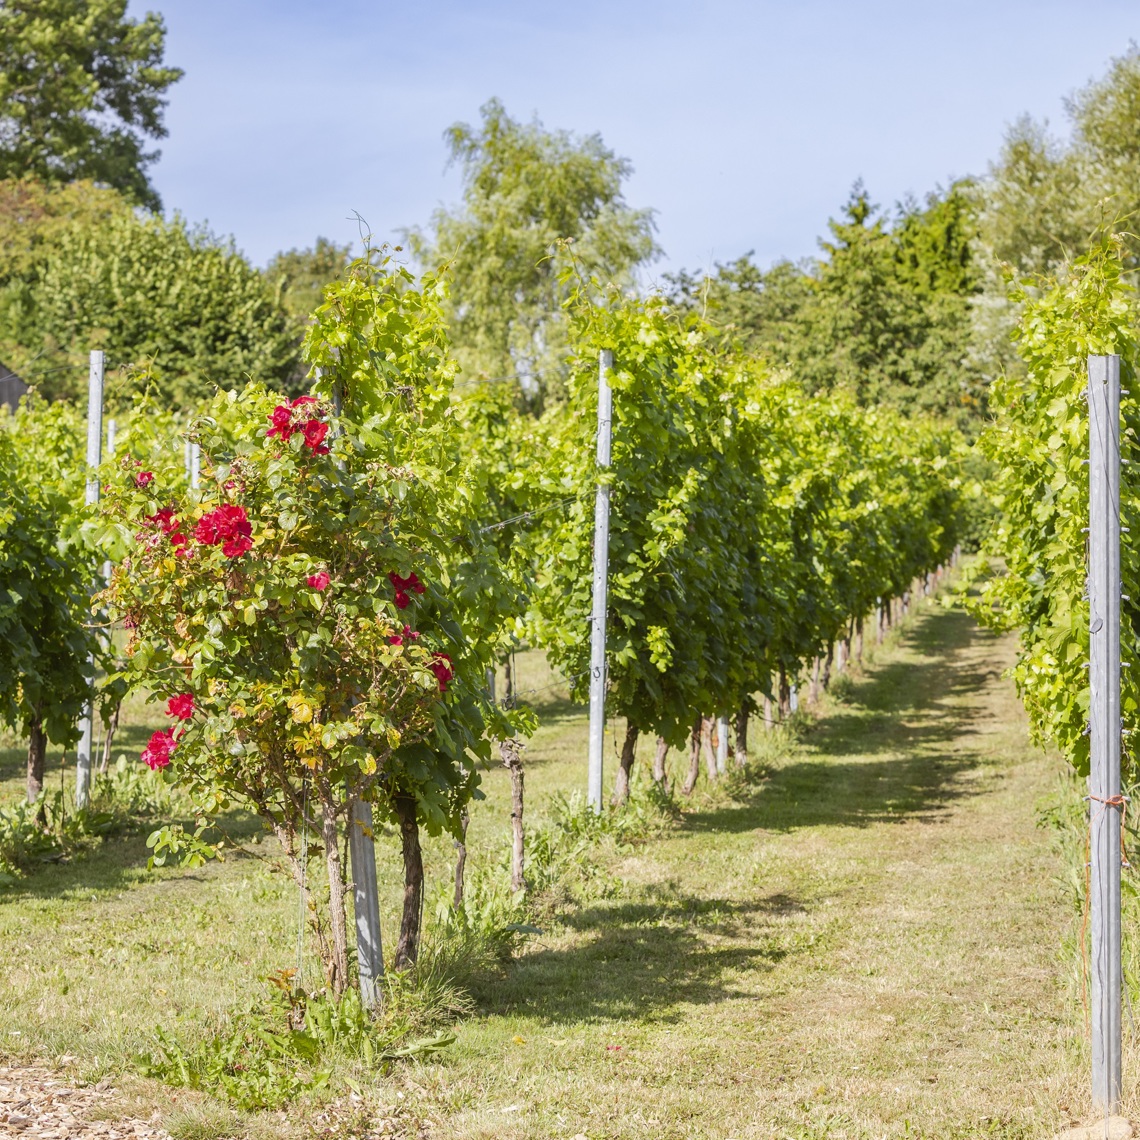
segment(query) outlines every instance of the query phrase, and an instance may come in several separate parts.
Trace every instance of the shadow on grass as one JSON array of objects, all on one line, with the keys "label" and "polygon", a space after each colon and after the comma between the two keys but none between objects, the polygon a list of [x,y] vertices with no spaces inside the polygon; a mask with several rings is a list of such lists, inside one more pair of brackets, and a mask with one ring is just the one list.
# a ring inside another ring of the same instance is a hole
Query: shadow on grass
[{"label": "shadow on grass", "polygon": [[[583,909],[565,920],[572,928],[595,935],[587,944],[565,949],[538,949],[517,960],[505,977],[486,979],[474,987],[474,996],[485,1014],[527,1014],[554,1023],[620,1020],[666,1023],[682,1020],[686,1005],[712,1004],[746,994],[735,985],[736,975],[771,969],[798,948],[797,940],[781,920],[804,910],[801,904],[784,893],[746,902],[685,896]],[[711,946],[702,934],[714,929],[719,943]],[[746,944],[725,942],[725,936],[740,938]]]},{"label": "shadow on grass", "polygon": [[[192,831],[194,822],[190,819],[176,820],[139,819],[129,821],[125,830],[91,841],[91,845],[62,861],[46,860],[35,862],[26,869],[25,876],[0,889],[0,906],[9,901],[32,899],[52,899],[71,895],[121,891],[148,881],[156,882],[172,878],[197,882],[200,878],[176,867],[154,871],[146,869],[151,852],[146,845],[147,836],[157,827],[168,822],[181,822]],[[238,847],[265,833],[260,820],[250,813],[236,811],[225,814],[219,821],[226,835],[235,845],[227,845],[226,858],[252,858]]]},{"label": "shadow on grass", "polygon": [[983,711],[968,699],[1001,675],[996,668],[978,665],[974,652],[994,637],[958,610],[929,613],[903,636],[899,645],[920,659],[871,665],[863,677],[850,680],[840,709],[813,722],[794,749],[805,757],[780,764],[765,772],[746,802],[687,813],[686,827],[699,831],[787,830],[822,825],[864,826],[943,812],[956,800],[975,791],[961,777],[979,765],[979,753],[968,748],[949,748],[976,733]]},{"label": "shadow on grass", "polygon": [[[985,711],[974,697],[998,676],[981,651],[992,637],[963,613],[940,611],[925,613],[900,639],[908,660],[869,665],[866,675],[848,680],[840,708],[812,724],[787,760],[764,773],[745,801],[686,813],[684,829],[699,832],[743,832],[756,829],[781,830],[827,825],[865,827],[875,823],[935,815],[974,790],[963,777],[981,763],[981,752],[968,747]],[[738,977],[770,969],[801,948],[799,925],[790,920],[805,904],[782,893],[747,902],[689,897],[672,886],[657,899],[590,906],[562,919],[589,940],[565,949],[539,948],[519,959],[505,977],[481,981],[475,995],[485,1012],[533,1014],[548,1022],[619,1020],[668,1022],[682,1019],[686,1006],[719,1002],[743,995]]]}]

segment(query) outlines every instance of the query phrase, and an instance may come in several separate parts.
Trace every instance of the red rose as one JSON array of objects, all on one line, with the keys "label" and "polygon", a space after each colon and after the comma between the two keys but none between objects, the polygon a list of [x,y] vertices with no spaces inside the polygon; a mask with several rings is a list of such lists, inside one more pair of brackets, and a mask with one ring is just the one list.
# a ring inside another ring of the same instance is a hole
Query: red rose
[{"label": "red rose", "polygon": [[284,405],[278,405],[270,415],[269,418],[273,426],[267,433],[267,439],[279,434],[283,441],[287,442],[293,433],[291,408]]},{"label": "red rose", "polygon": [[314,455],[328,454],[329,448],[322,444],[328,432],[328,425],[316,419],[310,419],[304,424],[303,429],[305,444]]},{"label": "red rose", "polygon": [[397,590],[394,598],[396,606],[401,610],[406,608],[410,603],[410,598],[408,594],[402,590]]},{"label": "red rose", "polygon": [[191,693],[183,693],[170,698],[167,703],[167,715],[183,721],[191,719],[196,708],[194,698]]},{"label": "red rose", "polygon": [[147,746],[141,755],[142,760],[154,771],[169,766],[171,755],[176,746],[172,728],[161,732],[155,732],[150,738]]},{"label": "red rose", "polygon": [[193,552],[190,543],[190,538],[177,529],[169,532],[169,537],[171,545],[174,549],[175,557],[189,557]]},{"label": "red rose", "polygon": [[403,644],[404,640],[403,636],[399,635],[391,635],[389,638],[389,644],[395,646],[400,646]]},{"label": "red rose", "polygon": [[451,657],[445,653],[440,652],[433,654],[434,661],[428,666],[436,677],[439,684],[440,693],[446,692],[448,682],[452,680],[454,675],[451,665]]},{"label": "red rose", "polygon": [[152,472],[148,471],[141,471],[136,477],[135,481],[137,487],[144,488],[154,481],[154,476]]},{"label": "red rose", "polygon": [[147,517],[147,521],[159,527],[163,533],[168,534],[175,530],[178,525],[177,521],[173,518],[174,510],[171,506],[159,510],[153,515]]},{"label": "red rose", "polygon": [[331,579],[327,572],[323,570],[306,578],[307,585],[318,591],[322,591],[326,589],[330,583]]},{"label": "red rose", "polygon": [[394,571],[389,573],[389,578],[396,590],[405,592],[410,588],[416,593],[421,595],[425,592],[425,588],[414,572],[404,579]]},{"label": "red rose", "polygon": [[198,541],[208,545],[226,544],[222,552],[231,558],[250,549],[252,545],[250,540],[252,529],[244,508],[238,505],[224,504],[202,516],[196,525],[194,535]]},{"label": "red rose", "polygon": [[418,631],[411,630],[409,626],[405,625],[403,628],[403,636],[411,639],[412,640],[418,640],[420,636]]},{"label": "red rose", "polygon": [[292,401],[291,407],[295,408],[307,404],[315,404],[319,401],[314,397],[310,395],[303,395],[296,398]]},{"label": "red rose", "polygon": [[245,536],[236,536],[226,540],[222,548],[223,555],[230,559],[238,557],[249,551],[252,547],[252,542],[250,538]]}]

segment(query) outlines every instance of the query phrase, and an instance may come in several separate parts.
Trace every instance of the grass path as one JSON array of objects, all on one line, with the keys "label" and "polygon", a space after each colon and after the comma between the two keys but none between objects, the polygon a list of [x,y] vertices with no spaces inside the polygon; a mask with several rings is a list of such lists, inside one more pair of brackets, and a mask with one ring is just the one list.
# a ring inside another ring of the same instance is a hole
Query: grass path
[{"label": "grass path", "polygon": [[1056,762],[1028,746],[1023,716],[1009,682],[1000,678],[1012,648],[958,613],[926,610],[896,648],[827,710],[745,803],[709,803],[670,838],[650,845],[616,869],[625,885],[620,895],[573,917],[568,927],[525,956],[502,984],[481,997],[491,1014],[462,1028],[459,1053],[421,1071],[415,1081],[455,1137],[730,1137],[1046,1136],[1081,1114],[1084,1105],[1078,1055],[1061,985],[1060,939],[1068,920],[1056,882],[1059,871],[1048,833],[1036,827],[1036,806],[1056,788]]},{"label": "grass path", "polygon": [[[1047,1137],[1086,1112],[1080,1025],[1070,1012],[1059,945],[1069,925],[1051,835],[1036,826],[1038,808],[1057,789],[1059,762],[1028,746],[1023,713],[1003,672],[1013,648],[960,614],[930,607],[857,679],[840,684],[808,728],[739,797],[699,789],[681,824],[605,867],[612,888],[584,907],[568,910],[505,971],[480,983],[477,1015],[459,1025],[457,1044],[434,1060],[409,1064],[376,1081],[374,1096],[428,1122],[431,1137],[509,1140],[687,1138],[807,1140],[895,1137]],[[193,871],[146,872],[142,836],[114,841],[70,865],[44,869],[0,898],[0,1055],[48,1059],[65,1052],[121,1069],[155,1024],[187,1028],[250,1000],[264,975],[292,962],[296,899],[284,878],[257,860],[239,859]],[[543,723],[526,756],[529,813],[540,817],[551,794],[585,786],[585,723],[582,712],[556,700],[541,706]],[[473,860],[497,858],[508,829],[505,774],[492,771],[472,821]],[[385,931],[395,929],[399,846],[389,836],[379,845]],[[298,1108],[293,1127],[247,1119],[254,1136],[310,1136]],[[428,875],[439,884],[450,872],[450,841],[428,846]],[[18,752],[0,754],[5,797],[18,795]],[[142,1082],[138,1111],[171,1106],[173,1094]],[[243,1134],[217,1129],[175,1133],[191,1140]]]}]

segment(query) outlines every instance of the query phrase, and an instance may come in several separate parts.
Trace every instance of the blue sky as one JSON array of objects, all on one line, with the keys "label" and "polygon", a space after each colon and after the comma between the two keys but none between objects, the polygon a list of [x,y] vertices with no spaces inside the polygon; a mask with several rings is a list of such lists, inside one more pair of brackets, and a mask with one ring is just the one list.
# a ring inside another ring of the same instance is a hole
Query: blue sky
[{"label": "blue sky", "polygon": [[1104,70],[1140,33],[1140,6],[1133,0],[944,2],[708,2],[584,0],[558,4],[277,0],[132,0],[132,13],[158,6],[168,24],[167,59],[187,72],[171,94],[162,158],[151,172],[167,208],[228,235],[259,265],[279,249],[311,244],[318,234],[345,241],[355,238],[354,210],[384,239],[459,198],[456,171],[446,171],[442,130],[456,120],[476,121],[481,103],[497,95],[516,118],[537,115],[549,126],[600,134],[635,166],[625,194],[631,205],[654,207],[666,258],[656,269],[704,268],[753,248],[760,262],[807,255],[860,176],[875,200],[886,205],[966,174],[984,173],[1009,123],[1026,111],[1065,132],[1064,97]]}]

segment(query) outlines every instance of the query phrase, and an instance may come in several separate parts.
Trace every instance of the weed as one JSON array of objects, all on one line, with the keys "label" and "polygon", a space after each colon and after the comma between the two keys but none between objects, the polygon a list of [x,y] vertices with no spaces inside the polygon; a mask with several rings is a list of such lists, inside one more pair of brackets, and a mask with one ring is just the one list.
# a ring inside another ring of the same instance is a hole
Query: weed
[{"label": "weed", "polygon": [[429,955],[435,968],[453,978],[466,979],[479,970],[509,960],[527,936],[541,931],[530,923],[530,912],[524,892],[511,892],[504,868],[497,868],[497,875],[474,867],[467,876],[463,904],[457,908],[450,896],[450,884],[442,883],[435,909],[435,921],[429,941]]},{"label": "weed", "polygon": [[[236,1016],[231,1027],[188,1049],[160,1026],[154,1032],[154,1044],[149,1055],[135,1058],[140,1073],[172,1085],[207,1091],[244,1110],[276,1109],[300,1095],[328,1088],[336,1059],[360,1060],[369,1069],[382,1068],[396,1060],[436,1052],[454,1042],[454,1034],[441,1033],[432,1038],[408,1041],[416,1019],[408,1015],[411,1009],[422,1012],[423,1003],[408,997],[417,991],[397,974],[388,986],[384,1012],[376,1017],[363,1007],[358,993],[350,989],[338,1000],[324,993],[307,994],[291,988],[291,972],[285,971],[271,977],[272,995],[262,1006]],[[441,1007],[437,999],[431,1011],[437,1015]]]},{"label": "weed", "polygon": [[120,757],[113,769],[95,779],[90,808],[75,809],[62,791],[42,794],[33,804],[21,801],[0,810],[0,885],[10,885],[37,863],[57,862],[70,858],[102,839],[131,832],[141,823],[173,812],[177,794],[159,778]]}]

